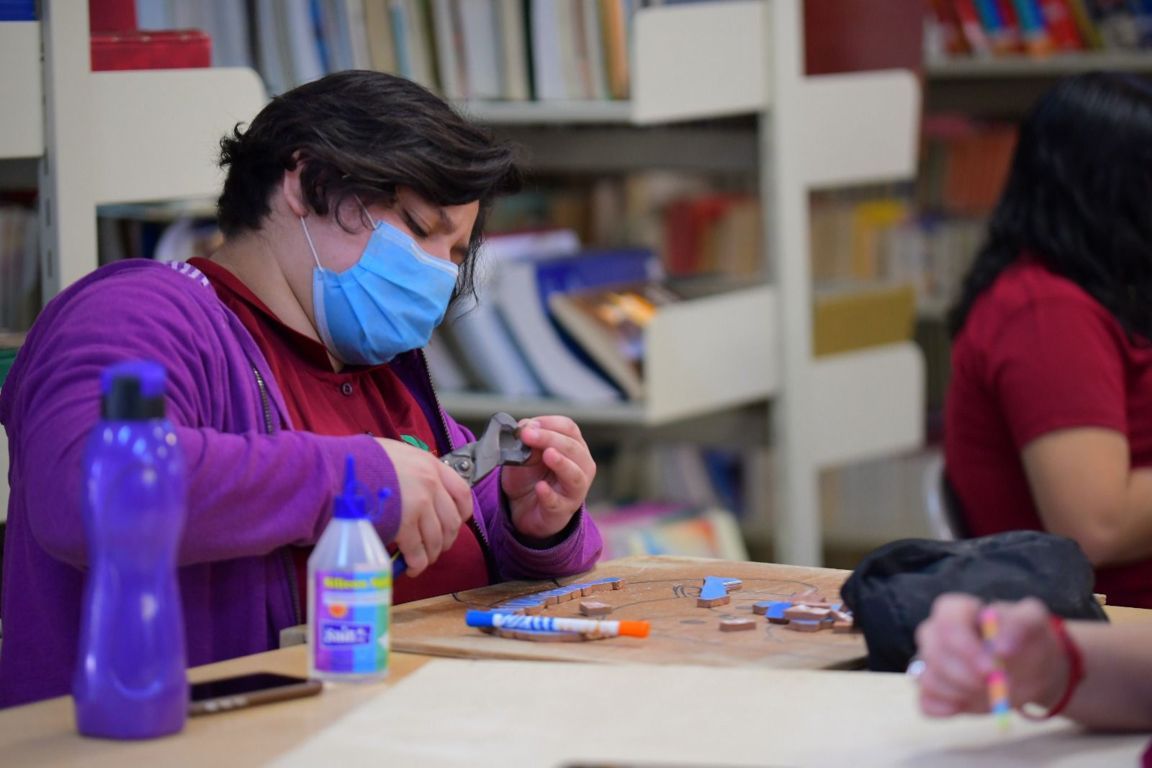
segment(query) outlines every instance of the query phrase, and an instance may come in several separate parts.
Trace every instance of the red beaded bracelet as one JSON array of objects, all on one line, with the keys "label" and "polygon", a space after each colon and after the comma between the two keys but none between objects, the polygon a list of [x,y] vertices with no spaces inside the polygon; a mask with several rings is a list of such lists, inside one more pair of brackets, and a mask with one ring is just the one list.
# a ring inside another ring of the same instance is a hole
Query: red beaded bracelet
[{"label": "red beaded bracelet", "polygon": [[1027,719],[1040,721],[1054,717],[1066,709],[1084,676],[1084,665],[1081,651],[1067,631],[1063,618],[1053,615],[1050,620],[1050,626],[1061,646],[1068,664],[1068,680],[1060,699],[1049,709],[1045,712],[1037,714],[1028,711],[1026,707],[1021,707],[1020,712]]}]

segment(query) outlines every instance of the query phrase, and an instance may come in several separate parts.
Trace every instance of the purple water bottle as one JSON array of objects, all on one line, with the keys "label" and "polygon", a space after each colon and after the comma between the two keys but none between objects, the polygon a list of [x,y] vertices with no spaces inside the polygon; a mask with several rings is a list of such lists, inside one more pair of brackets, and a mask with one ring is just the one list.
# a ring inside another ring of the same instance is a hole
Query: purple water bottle
[{"label": "purple water bottle", "polygon": [[86,481],[84,515],[89,561],[83,607],[78,659],[73,684],[78,729],[83,735],[119,739],[143,739],[179,732],[184,725],[188,703],[183,620],[175,562],[185,519],[187,492],[184,460],[172,426],[165,416],[165,370],[156,363],[136,361],[109,366],[102,374],[102,417],[89,438],[84,462]]}]

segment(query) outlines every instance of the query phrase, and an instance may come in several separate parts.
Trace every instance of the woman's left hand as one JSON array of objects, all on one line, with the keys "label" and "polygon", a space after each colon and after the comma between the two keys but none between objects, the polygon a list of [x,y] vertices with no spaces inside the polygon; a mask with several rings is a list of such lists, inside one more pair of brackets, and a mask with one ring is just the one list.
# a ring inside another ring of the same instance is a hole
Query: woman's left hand
[{"label": "woman's left hand", "polygon": [[562,416],[542,416],[520,421],[520,440],[533,451],[527,462],[521,466],[505,465],[502,469],[501,486],[509,501],[512,522],[517,531],[528,537],[544,539],[562,531],[583,503],[596,472],[595,463],[577,425],[569,418]]}]

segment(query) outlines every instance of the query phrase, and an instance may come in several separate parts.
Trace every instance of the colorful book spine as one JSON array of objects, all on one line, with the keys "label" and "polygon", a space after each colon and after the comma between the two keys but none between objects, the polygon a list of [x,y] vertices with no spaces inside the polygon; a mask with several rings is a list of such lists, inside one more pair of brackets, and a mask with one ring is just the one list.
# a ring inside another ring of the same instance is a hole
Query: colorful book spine
[{"label": "colorful book spine", "polygon": [[1045,55],[1052,52],[1053,47],[1038,0],[1014,0],[1018,20],[1025,49],[1030,55]]},{"label": "colorful book spine", "polygon": [[961,29],[968,44],[974,55],[983,56],[991,53],[991,46],[980,19],[975,0],[954,0],[954,6]]},{"label": "colorful book spine", "polygon": [[1001,3],[997,0],[975,0],[975,8],[985,32],[992,51],[997,54],[1009,53],[1016,50],[1018,43],[1018,35],[1014,26],[1009,26],[1008,21],[1002,12]]},{"label": "colorful book spine", "polygon": [[1071,51],[1084,49],[1085,45],[1080,33],[1070,0],[1039,0],[1041,10],[1053,47],[1061,51]]},{"label": "colorful book spine", "polygon": [[1085,0],[1066,0],[1073,18],[1085,47],[1091,49],[1100,49],[1103,45],[1100,33]]},{"label": "colorful book spine", "polygon": [[932,0],[932,6],[936,27],[939,31],[941,41],[944,53],[950,56],[962,56],[971,52],[960,25],[955,9],[950,0]]}]

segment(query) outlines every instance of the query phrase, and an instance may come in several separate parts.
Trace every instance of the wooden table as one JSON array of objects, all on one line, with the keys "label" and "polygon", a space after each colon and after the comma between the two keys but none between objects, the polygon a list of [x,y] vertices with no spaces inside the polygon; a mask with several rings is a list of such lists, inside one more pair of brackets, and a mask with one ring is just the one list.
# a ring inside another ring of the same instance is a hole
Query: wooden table
[{"label": "wooden table", "polygon": [[[428,657],[393,653],[389,678],[383,683],[334,686],[326,688],[321,696],[256,707],[228,714],[190,718],[182,734],[146,742],[120,742],[83,738],[76,733],[71,697],[61,697],[0,712],[0,764],[7,766],[100,766],[151,765],[155,766],[252,765],[264,764],[300,745],[309,737],[399,681],[428,661]],[[307,676],[306,646],[296,646],[195,668],[188,673],[191,682],[257,671],[266,671],[299,676]]]},{"label": "wooden table", "polygon": [[[382,683],[329,686],[320,696],[189,720],[182,734],[149,742],[116,742],[81,738],[75,731],[71,698],[64,697],[0,712],[0,764],[15,766],[222,766],[279,763],[283,765],[522,765],[653,764],[816,765],[844,760],[843,745],[861,744],[853,768],[871,765],[1048,764],[1052,765],[1133,764],[1147,736],[1085,736],[1065,722],[1015,724],[1013,733],[1000,737],[988,717],[927,722],[917,714],[912,684],[901,675],[780,669],[680,666],[677,673],[650,664],[580,665],[533,662],[435,660],[423,655],[393,653],[390,679]],[[251,671],[306,674],[306,647],[298,646],[196,668],[189,673],[192,682]],[[1152,611],[1108,607],[1115,622],[1152,622]],[[564,728],[529,728],[534,719],[556,715]]]}]

